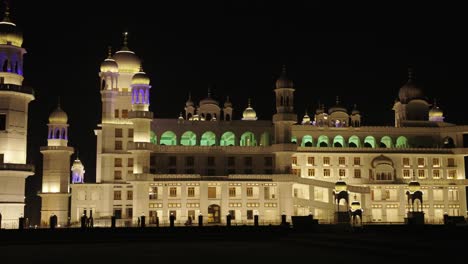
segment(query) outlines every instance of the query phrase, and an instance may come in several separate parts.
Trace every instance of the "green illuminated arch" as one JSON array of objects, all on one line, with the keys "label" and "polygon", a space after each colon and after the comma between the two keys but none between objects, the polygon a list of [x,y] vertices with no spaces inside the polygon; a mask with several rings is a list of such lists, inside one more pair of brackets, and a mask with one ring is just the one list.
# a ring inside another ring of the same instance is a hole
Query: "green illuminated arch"
[{"label": "green illuminated arch", "polygon": [[268,132],[264,132],[261,136],[260,141],[260,146],[269,146],[270,144],[270,134]]},{"label": "green illuminated arch", "polygon": [[381,138],[380,145],[381,148],[389,148],[393,147],[392,139],[388,136],[385,136]]},{"label": "green illuminated arch", "polygon": [[329,140],[327,136],[323,135],[322,135],[320,136],[319,136],[317,144],[318,147],[328,147],[329,145]]},{"label": "green illuminated arch", "polygon": [[357,148],[361,147],[360,145],[360,141],[359,137],[358,137],[354,135],[352,136],[348,139],[348,147],[359,147]]},{"label": "green illuminated arch", "polygon": [[408,143],[408,139],[406,138],[407,137],[401,136],[397,138],[396,143],[396,147],[399,148],[405,148],[409,147]]},{"label": "green illuminated arch", "polygon": [[161,136],[160,141],[160,145],[177,145],[177,137],[175,133],[171,131],[165,131]]},{"label": "green illuminated arch", "polygon": [[297,137],[293,136],[291,138],[291,143],[297,144]]},{"label": "green illuminated arch", "polygon": [[256,146],[257,144],[255,137],[253,133],[248,131],[243,134],[242,134],[240,142],[240,146]]},{"label": "green illuminated arch", "polygon": [[364,140],[364,147],[369,148],[375,148],[375,138],[372,136],[367,136]]},{"label": "green illuminated arch", "polygon": [[306,147],[312,147],[313,145],[313,137],[310,135],[304,135],[302,139],[301,146]]},{"label": "green illuminated arch", "polygon": [[336,147],[343,147],[345,146],[345,142],[344,138],[340,135],[338,135],[334,137],[333,142],[333,146]]},{"label": "green illuminated arch", "polygon": [[200,146],[215,146],[216,144],[216,135],[212,132],[210,131],[206,131],[202,136],[200,142]]},{"label": "green illuminated arch", "polygon": [[196,135],[194,132],[190,131],[186,131],[181,137],[180,144],[184,146],[195,146],[197,142],[196,141]]},{"label": "green illuminated arch", "polygon": [[150,133],[150,142],[153,144],[157,144],[157,138],[156,134],[152,131]]},{"label": "green illuminated arch", "polygon": [[222,137],[221,135],[220,146],[235,146],[235,134],[233,132],[229,131],[224,133],[223,133]]}]

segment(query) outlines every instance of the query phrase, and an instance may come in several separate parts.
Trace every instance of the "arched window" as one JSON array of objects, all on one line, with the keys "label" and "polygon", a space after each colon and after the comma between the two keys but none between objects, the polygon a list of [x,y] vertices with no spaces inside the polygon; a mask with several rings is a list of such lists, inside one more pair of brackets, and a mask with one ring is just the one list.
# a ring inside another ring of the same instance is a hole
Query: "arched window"
[{"label": "arched window", "polygon": [[161,136],[160,141],[160,145],[177,145],[177,137],[175,133],[171,131],[165,131]]},{"label": "arched window", "polygon": [[226,121],[231,121],[231,116],[228,114],[226,114],[225,122]]},{"label": "arched window", "polygon": [[65,128],[62,128],[61,135],[61,139],[67,139],[66,130]]},{"label": "arched window", "polygon": [[144,90],[142,89],[140,89],[139,94],[139,101],[142,105],[145,101],[144,96]]},{"label": "arched window", "polygon": [[235,144],[235,134],[232,132],[229,131],[222,134],[220,142],[220,146],[234,146]]},{"label": "arched window", "polygon": [[297,144],[297,137],[293,136],[291,138],[291,143]]},{"label": "arched window", "polygon": [[329,145],[329,140],[327,136],[323,135],[320,135],[318,139],[317,146],[322,147],[328,147]]},{"label": "arched window", "polygon": [[393,147],[392,139],[388,136],[385,136],[381,138],[380,145],[381,148],[389,148]]},{"label": "arched window", "polygon": [[210,121],[212,118],[211,114],[209,113],[207,113],[206,116],[205,120]]},{"label": "arched window", "polygon": [[405,148],[409,147],[407,138],[403,136],[401,136],[397,138],[396,143],[396,147],[399,148]]},{"label": "arched window", "polygon": [[333,144],[334,147],[343,147],[345,146],[344,142],[345,142],[343,137],[340,135],[338,135],[334,137]]},{"label": "arched window", "polygon": [[364,140],[364,147],[369,148],[375,148],[375,138],[372,136],[367,136]]},{"label": "arched window", "polygon": [[57,128],[56,127],[55,132],[54,138],[56,139],[60,139],[60,130],[61,129]]},{"label": "arched window", "polygon": [[157,138],[156,134],[152,131],[150,133],[150,142],[153,144],[157,144]]},{"label": "arched window", "polygon": [[3,72],[7,72],[8,70],[8,62],[9,64],[8,59],[6,59],[3,64],[2,69]]},{"label": "arched window", "polygon": [[360,147],[360,141],[359,137],[358,137],[354,135],[352,136],[348,139],[348,147],[352,147],[357,148],[355,147]]},{"label": "arched window", "polygon": [[314,146],[313,145],[313,137],[310,135],[304,135],[302,139],[301,146],[310,147]]},{"label": "arched window", "polygon": [[251,132],[244,132],[246,133],[242,134],[240,142],[240,146],[256,146],[257,144],[254,134]]},{"label": "arched window", "polygon": [[213,132],[209,131],[206,131],[202,136],[200,142],[200,146],[212,146],[216,145],[216,136]]},{"label": "arched window", "polygon": [[106,82],[104,78],[101,83],[101,88],[103,91],[106,87]]},{"label": "arched window", "polygon": [[186,131],[186,132],[182,134],[180,142],[181,145],[186,146],[195,146],[197,142],[196,141],[196,135],[194,132],[190,131]]}]

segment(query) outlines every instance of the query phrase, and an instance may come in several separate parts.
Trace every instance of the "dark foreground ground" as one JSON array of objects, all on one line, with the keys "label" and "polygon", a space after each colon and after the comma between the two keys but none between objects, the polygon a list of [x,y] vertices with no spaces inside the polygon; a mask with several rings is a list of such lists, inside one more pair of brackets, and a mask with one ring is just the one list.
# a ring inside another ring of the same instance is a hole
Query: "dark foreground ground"
[{"label": "dark foreground ground", "polygon": [[353,229],[341,226],[321,225],[312,230],[298,230],[280,227],[257,227],[249,226],[228,228],[219,226],[207,227],[146,228],[90,229],[84,231],[79,229],[35,230],[0,230],[0,263],[217,263],[342,263],[406,263],[423,260],[427,263],[457,262],[465,264],[468,259],[468,227],[432,226],[406,226],[402,225],[380,226],[366,226],[361,229]]}]

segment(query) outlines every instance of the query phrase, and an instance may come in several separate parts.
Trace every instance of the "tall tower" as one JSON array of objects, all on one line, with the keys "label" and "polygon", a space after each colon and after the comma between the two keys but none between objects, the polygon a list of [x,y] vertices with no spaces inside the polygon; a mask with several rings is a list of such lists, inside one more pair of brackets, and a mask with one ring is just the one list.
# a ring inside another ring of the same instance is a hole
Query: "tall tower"
[{"label": "tall tower", "polygon": [[273,121],[275,129],[275,143],[280,144],[291,143],[291,131],[290,127],[297,122],[297,116],[294,110],[294,91],[295,91],[293,82],[287,78],[286,72],[286,68],[284,65],[280,78],[276,82],[276,89],[274,90],[276,97],[276,114],[273,115]]},{"label": "tall tower", "polygon": [[232,102],[230,102],[230,99],[228,95],[224,104],[223,113],[224,117],[224,121],[230,121],[232,120],[233,110]]},{"label": "tall tower", "polygon": [[59,226],[67,223],[68,218],[70,190],[69,186],[70,182],[70,156],[74,153],[74,149],[68,146],[68,116],[59,106],[53,111],[49,117],[48,132],[48,141],[47,146],[40,148],[43,155],[43,167],[42,190],[39,195],[42,199],[41,210],[41,224],[48,224],[51,215],[56,215]]},{"label": "tall tower", "polygon": [[[133,180],[142,179],[146,179],[146,177],[150,172],[150,155],[152,151],[152,144],[150,140],[151,125],[153,118],[153,113],[149,111],[150,99],[150,89],[151,87],[149,78],[141,68],[139,72],[132,77],[132,110],[129,114],[129,119],[133,124],[134,133],[133,142],[129,145],[128,149],[134,156],[133,172],[134,176]],[[142,212],[148,215],[148,202],[149,202],[147,192],[147,186],[136,181],[133,182],[135,193],[142,194],[142,195],[133,198],[133,208],[134,212]],[[136,219],[137,215],[134,216]]]},{"label": "tall tower", "polygon": [[10,12],[9,7],[7,4],[3,19],[0,23],[0,214],[2,218],[1,225],[2,228],[16,228],[18,225],[18,218],[24,215],[25,179],[34,173],[34,169],[32,165],[26,164],[27,144],[28,106],[34,98],[34,93],[32,88],[22,86],[23,78],[23,55],[27,52],[22,46],[23,38],[22,34],[10,18]]}]

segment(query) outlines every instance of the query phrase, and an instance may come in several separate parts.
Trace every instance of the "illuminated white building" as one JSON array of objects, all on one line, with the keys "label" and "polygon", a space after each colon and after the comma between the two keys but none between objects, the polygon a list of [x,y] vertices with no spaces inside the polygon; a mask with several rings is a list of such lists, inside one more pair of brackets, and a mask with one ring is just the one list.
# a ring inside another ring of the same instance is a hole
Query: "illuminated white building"
[{"label": "illuminated white building", "polygon": [[15,23],[10,19],[9,9],[7,5],[3,19],[0,23],[0,140],[0,215],[2,228],[14,228],[18,227],[18,219],[23,216],[24,212],[25,198],[25,179],[34,173],[34,167],[26,163],[27,143],[28,105],[34,98],[34,94],[32,88],[22,86],[23,78],[23,55],[27,52],[22,46],[23,39],[22,33],[18,31]]}]

